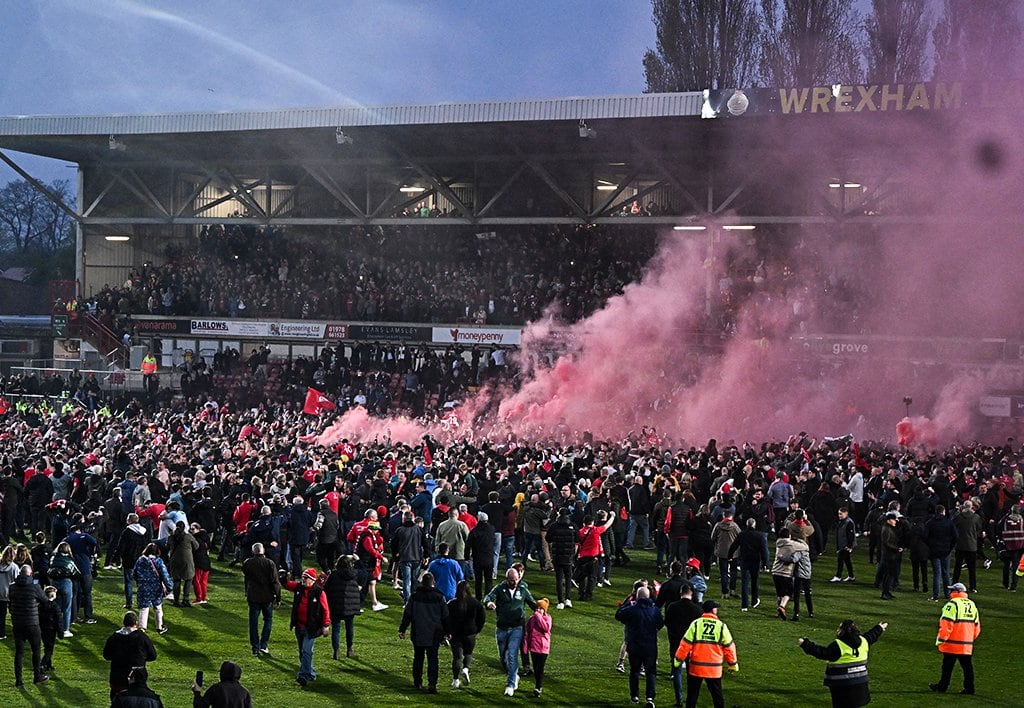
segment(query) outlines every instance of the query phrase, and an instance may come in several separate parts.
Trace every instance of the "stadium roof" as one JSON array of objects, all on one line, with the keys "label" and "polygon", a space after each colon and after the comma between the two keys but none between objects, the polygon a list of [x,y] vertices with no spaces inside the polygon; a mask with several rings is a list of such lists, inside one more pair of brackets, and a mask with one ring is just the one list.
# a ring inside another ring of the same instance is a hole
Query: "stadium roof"
[{"label": "stadium roof", "polygon": [[[422,226],[524,224],[678,224],[682,221],[764,224],[809,224],[930,218],[917,212],[901,181],[923,126],[941,126],[940,110],[876,109],[874,93],[859,88],[858,108],[840,116],[840,103],[854,93],[819,87],[810,89],[748,91],[738,111],[733,91],[494,102],[150,115],[0,117],[0,158],[41,190],[47,191],[2,150],[14,150],[78,163],[81,179],[77,205],[62,206],[83,228],[85,237],[115,234],[156,238],[188,235],[187,229],[211,223],[293,226],[329,226],[404,224]],[[953,89],[899,89],[900,102],[923,96],[953,107]],[[640,215],[623,221],[635,203],[644,207]],[[720,120],[702,120],[711,107]],[[858,126],[862,140],[847,139]]]}]

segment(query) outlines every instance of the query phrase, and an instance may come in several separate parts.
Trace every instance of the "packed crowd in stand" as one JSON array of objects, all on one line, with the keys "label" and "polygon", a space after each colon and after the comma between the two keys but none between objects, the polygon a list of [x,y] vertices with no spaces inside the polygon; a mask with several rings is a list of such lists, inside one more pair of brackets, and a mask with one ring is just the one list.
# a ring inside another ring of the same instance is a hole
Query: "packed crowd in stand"
[{"label": "packed crowd in stand", "polygon": [[[653,604],[675,652],[688,629],[671,610],[681,593],[702,606],[707,623],[716,615],[715,596],[751,612],[770,594],[773,615],[793,621],[814,616],[811,567],[824,554],[838,558],[833,582],[856,582],[890,600],[898,588],[945,602],[950,587],[977,590],[980,565],[1000,564],[1003,589],[1016,590],[1024,540],[1019,449],[1012,440],[1001,446],[955,446],[929,453],[842,438],[815,440],[802,433],[783,443],[671,443],[651,431],[623,440],[561,445],[550,442],[432,440],[413,446],[382,440],[319,447],[308,437],[325,423],[278,404],[250,410],[219,404],[145,410],[135,403],[53,409],[33,401],[15,408],[5,398],[0,419],[0,539],[7,548],[0,563],[4,586],[26,571],[45,589],[41,615],[43,655],[32,649],[37,682],[61,657],[54,641],[74,642],[74,623],[93,623],[92,578],[99,569],[123,574],[125,604],[142,632],[174,632],[173,616],[162,609],[165,595],[179,607],[205,602],[212,558],[243,566],[250,611],[250,645],[255,656],[266,650],[274,603],[293,592],[292,625],[306,632],[297,679],[302,686],[316,678],[311,651],[317,635],[330,634],[334,655],[353,651],[354,619],[362,609],[387,610],[375,591],[379,583],[392,583],[406,603],[400,631],[410,629],[417,650],[413,681],[434,692],[438,687],[437,644],[449,637],[454,655],[452,687],[468,682],[475,636],[484,622],[479,603],[496,612],[496,635],[512,696],[523,670],[533,671],[539,696],[551,629],[546,610],[565,611],[610,589],[637,547],[653,550],[661,585],[636,586],[624,606]],[[619,670],[630,655],[631,695],[639,701],[638,679],[645,672],[653,705],[653,674],[629,626],[656,621],[631,610],[619,617],[628,628]],[[552,571],[558,588],[548,607],[531,596],[522,575]],[[857,544],[867,544],[872,570],[856,576],[849,557]],[[129,686],[127,676],[111,676],[112,692]],[[522,646],[532,658],[532,669],[519,667]],[[527,625],[525,607],[542,608]],[[682,701],[682,678],[674,677],[677,701]]]},{"label": "packed crowd in stand", "polygon": [[[203,228],[196,243],[170,249],[165,264],[132,271],[124,283],[109,284],[82,304],[113,328],[125,324],[124,315],[141,314],[411,322],[520,324],[540,316],[550,303],[557,303],[563,316],[571,322],[593,311],[637,276],[654,251],[657,242],[653,230],[586,227],[535,227],[502,234],[500,239],[472,228],[411,228],[365,229],[358,227],[308,235],[273,229],[216,226]],[[332,243],[329,252],[321,248],[325,237]]]}]

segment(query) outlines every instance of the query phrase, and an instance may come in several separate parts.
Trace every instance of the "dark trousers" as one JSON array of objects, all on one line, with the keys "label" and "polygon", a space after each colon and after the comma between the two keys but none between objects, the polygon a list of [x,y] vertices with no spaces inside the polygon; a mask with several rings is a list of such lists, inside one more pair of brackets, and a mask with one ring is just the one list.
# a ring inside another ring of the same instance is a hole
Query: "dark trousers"
[{"label": "dark trousers", "polygon": [[15,643],[14,664],[16,685],[22,684],[22,669],[24,654],[24,646],[27,641],[31,650],[34,681],[38,681],[42,675],[41,666],[41,631],[39,626],[21,628],[14,626],[13,633]]},{"label": "dark trousers", "polygon": [[973,693],[975,689],[973,664],[971,655],[963,655],[944,653],[941,672],[941,678],[939,684],[940,689],[944,691],[948,689],[955,663],[959,661],[964,674],[964,690]]},{"label": "dark trousers", "polygon": [[794,576],[794,585],[793,596],[794,606],[794,617],[799,615],[800,611],[800,597],[802,592],[805,599],[808,613],[812,616],[814,611],[813,606],[811,581],[810,577],[806,579]]},{"label": "dark trousers", "polygon": [[554,567],[555,574],[557,602],[561,603],[570,598],[570,591],[572,571],[572,564],[567,565],[557,564]]},{"label": "dark trousers", "polygon": [[535,688],[541,689],[543,685],[544,671],[548,654],[530,652],[532,662],[535,681]]},{"label": "dark trousers", "polygon": [[929,562],[927,558],[912,558],[913,582],[915,591],[920,588],[926,591],[930,591],[928,579],[928,570]]},{"label": "dark trousers", "polygon": [[894,588],[897,575],[897,557],[887,555],[883,554],[879,568],[880,582],[882,594],[884,596],[890,595]]},{"label": "dark trousers", "polygon": [[330,571],[334,570],[337,561],[339,550],[339,544],[336,540],[335,542],[318,544],[316,550],[317,562],[324,571]]},{"label": "dark trousers", "polygon": [[629,652],[629,684],[631,697],[639,697],[639,681],[641,668],[645,671],[646,691],[646,699],[653,701],[656,694],[656,683],[657,657],[655,653],[641,654]]},{"label": "dark trousers", "polygon": [[43,653],[41,663],[42,670],[47,671],[52,670],[52,659],[56,642],[57,630],[55,627],[42,631],[42,643]]},{"label": "dark trousers", "polygon": [[4,638],[8,635],[6,629],[9,601],[8,600],[0,600],[0,638]]},{"label": "dark trousers", "polygon": [[594,576],[594,572],[596,561],[596,557],[581,557],[578,562],[575,575],[579,586],[581,600],[590,600],[593,592]]},{"label": "dark trousers", "polygon": [[835,575],[837,577],[843,577],[843,570],[845,565],[847,577],[855,577],[851,556],[851,551],[840,549],[837,553],[837,567]]},{"label": "dark trousers", "polygon": [[455,679],[459,678],[462,668],[471,669],[472,658],[475,648],[477,635],[459,637],[452,637],[450,643],[452,654],[452,674]]},{"label": "dark trousers", "polygon": [[474,574],[475,590],[477,599],[482,599],[487,592],[489,592],[493,585],[492,574],[492,567],[489,563],[485,565],[478,565],[474,564],[473,569]]},{"label": "dark trousers", "polygon": [[698,698],[702,681],[706,683],[713,700],[713,704],[715,708],[724,708],[724,698],[723,696],[721,678],[703,678],[687,674],[686,705],[687,708],[696,708]]},{"label": "dark trousers", "polygon": [[963,566],[966,562],[969,580],[969,588],[972,592],[977,588],[976,579],[976,568],[978,553],[974,551],[956,549],[954,556],[953,583],[959,582]]},{"label": "dark trousers", "polygon": [[413,670],[413,682],[416,687],[422,687],[424,656],[427,661],[428,687],[436,687],[438,679],[439,669],[438,645],[434,644],[429,646],[414,646]]}]

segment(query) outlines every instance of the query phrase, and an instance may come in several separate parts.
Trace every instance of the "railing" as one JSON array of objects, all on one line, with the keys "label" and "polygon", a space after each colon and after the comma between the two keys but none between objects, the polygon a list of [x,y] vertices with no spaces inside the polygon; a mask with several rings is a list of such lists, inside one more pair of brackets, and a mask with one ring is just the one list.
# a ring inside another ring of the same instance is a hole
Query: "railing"
[{"label": "railing", "polygon": [[[85,378],[91,374],[95,376],[102,390],[123,392],[144,390],[143,375],[140,371],[89,369],[83,369],[78,372]],[[66,380],[71,371],[65,368],[24,366],[11,367],[12,372],[20,372],[25,374],[34,373],[38,375],[48,375],[57,374]],[[156,374],[161,387],[169,387],[176,390],[180,388],[180,372],[172,371],[163,371]],[[25,395],[23,394],[9,394],[13,395]]]},{"label": "railing", "polygon": [[128,348],[123,345],[119,337],[108,327],[87,311],[81,311],[69,324],[73,333],[92,344],[100,352],[107,352],[104,356],[109,365],[127,369],[129,361],[129,355]]}]

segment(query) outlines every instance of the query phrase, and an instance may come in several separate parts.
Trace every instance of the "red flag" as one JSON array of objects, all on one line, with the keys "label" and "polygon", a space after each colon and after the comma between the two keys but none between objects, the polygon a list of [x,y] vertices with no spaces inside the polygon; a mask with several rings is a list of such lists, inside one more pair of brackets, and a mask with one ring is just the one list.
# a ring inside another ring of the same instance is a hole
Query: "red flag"
[{"label": "red flag", "polygon": [[423,455],[426,466],[433,466],[433,458],[432,453],[428,444],[424,441],[423,450]]},{"label": "red flag", "polygon": [[322,411],[336,409],[336,404],[326,397],[323,393],[312,388],[308,388],[307,394],[303,409],[303,413],[313,415],[317,415]]},{"label": "red flag", "polygon": [[808,450],[806,448],[802,448],[802,452],[804,459],[807,464],[810,464],[811,460],[811,457]]}]

